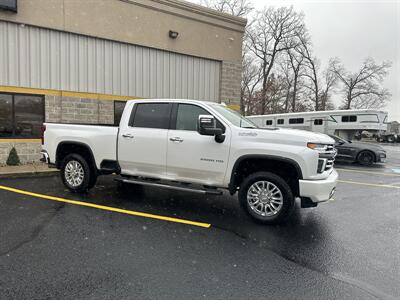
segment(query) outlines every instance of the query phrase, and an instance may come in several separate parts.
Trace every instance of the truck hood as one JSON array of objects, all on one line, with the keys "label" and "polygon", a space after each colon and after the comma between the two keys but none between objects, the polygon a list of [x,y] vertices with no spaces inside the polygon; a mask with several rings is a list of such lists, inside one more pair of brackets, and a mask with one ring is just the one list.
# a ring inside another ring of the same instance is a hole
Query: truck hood
[{"label": "truck hood", "polygon": [[259,128],[255,129],[245,129],[239,132],[239,135],[257,136],[257,137],[262,139],[264,138],[269,141],[274,139],[281,140],[287,140],[288,142],[305,144],[310,143],[334,144],[334,140],[325,134],[312,132],[308,131],[295,129],[273,128]]}]

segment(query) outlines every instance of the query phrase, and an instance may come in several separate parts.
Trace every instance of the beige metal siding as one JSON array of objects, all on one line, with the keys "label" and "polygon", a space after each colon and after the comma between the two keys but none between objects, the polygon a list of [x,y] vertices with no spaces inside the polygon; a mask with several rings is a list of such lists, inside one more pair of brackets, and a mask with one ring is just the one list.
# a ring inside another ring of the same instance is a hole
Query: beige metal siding
[{"label": "beige metal siding", "polygon": [[195,57],[154,49],[69,33],[0,21],[0,85],[49,89],[107,94],[122,95],[150,98],[184,98],[219,101],[221,63],[217,61]]}]

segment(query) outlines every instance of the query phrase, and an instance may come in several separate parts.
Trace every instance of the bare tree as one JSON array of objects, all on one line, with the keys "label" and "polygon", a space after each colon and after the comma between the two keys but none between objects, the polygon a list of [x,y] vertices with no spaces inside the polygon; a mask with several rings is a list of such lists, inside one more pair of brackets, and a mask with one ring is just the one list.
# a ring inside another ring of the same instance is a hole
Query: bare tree
[{"label": "bare tree", "polygon": [[391,62],[385,61],[379,65],[370,57],[368,57],[362,64],[361,68],[356,72],[353,73],[346,71],[344,67],[337,58],[333,63],[331,67],[333,72],[336,74],[343,86],[342,91],[345,97],[343,101],[343,109],[360,108],[378,108],[383,106],[390,97],[391,95],[387,89],[382,87],[383,80],[385,79],[391,66]]},{"label": "bare tree", "polygon": [[304,65],[303,60],[304,62],[304,56],[303,56],[299,47],[295,47],[297,48],[289,49],[287,50],[287,54],[289,63],[293,74],[293,88],[291,103],[291,111],[294,112],[296,111],[297,93],[300,76],[302,76],[301,71]]},{"label": "bare tree", "polygon": [[244,17],[253,10],[253,7],[249,0],[199,0],[199,4],[218,11],[230,14],[236,16],[240,17]]},{"label": "bare tree", "polygon": [[240,107],[242,115],[246,115],[248,110],[249,103],[251,103],[254,97],[255,89],[259,84],[262,78],[261,74],[261,70],[258,65],[254,64],[252,58],[248,55],[244,49],[242,57],[242,73],[241,90]]},{"label": "bare tree", "polygon": [[320,100],[321,110],[333,109],[334,107],[333,103],[331,102],[330,101],[330,92],[334,89],[338,82],[338,78],[337,74],[333,71],[333,69],[336,63],[336,59],[335,59],[330,58],[329,62],[327,67],[323,73],[323,82],[321,85]]},{"label": "bare tree", "polygon": [[260,61],[262,70],[262,82],[261,97],[262,101],[261,110],[261,114],[265,113],[267,101],[267,95],[270,81],[269,78],[276,60],[281,53],[297,46],[299,42],[297,38],[305,28],[302,14],[295,12],[292,7],[282,7],[278,8],[270,7],[266,9],[258,12],[255,20],[250,24],[248,29],[249,49]]},{"label": "bare tree", "polygon": [[285,113],[289,112],[289,108],[292,95],[292,90],[294,78],[292,70],[292,68],[289,61],[285,58],[286,59],[283,59],[279,62],[280,70],[281,75],[283,79],[283,84],[286,92],[285,94],[284,107],[284,111]]},{"label": "bare tree", "polygon": [[305,66],[303,75],[309,80],[311,84],[305,86],[312,91],[313,97],[314,107],[315,111],[320,110],[319,93],[319,80],[318,76],[319,62],[318,58],[314,55],[311,42],[311,37],[307,34],[305,34],[300,37],[301,43],[301,52],[303,56],[305,61],[304,66]]}]

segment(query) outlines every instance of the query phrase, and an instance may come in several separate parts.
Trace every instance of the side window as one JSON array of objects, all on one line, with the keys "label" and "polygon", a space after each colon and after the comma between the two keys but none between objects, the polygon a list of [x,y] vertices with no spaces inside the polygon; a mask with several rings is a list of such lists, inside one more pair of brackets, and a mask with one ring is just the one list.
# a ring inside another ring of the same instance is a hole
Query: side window
[{"label": "side window", "polygon": [[197,126],[198,116],[201,115],[209,115],[209,112],[208,112],[204,109],[195,105],[185,104],[179,104],[178,106],[177,115],[176,126],[176,130],[184,130],[195,131],[197,130]]},{"label": "side window", "polygon": [[[197,131],[197,124],[199,115],[210,115],[210,113],[204,109],[198,106],[190,104],[179,104],[178,106],[176,120],[176,130]],[[217,120],[217,127],[225,130],[224,126]]]},{"label": "side window", "polygon": [[315,119],[314,121],[314,125],[323,125],[323,120],[321,119]]},{"label": "side window", "polygon": [[353,115],[349,115],[351,116],[342,116],[342,122],[356,122],[357,120],[357,116]]},{"label": "side window", "polygon": [[134,110],[135,115],[134,116],[133,121],[130,122],[130,125],[134,127],[151,128],[168,129],[169,125],[171,106],[169,103],[141,103],[137,105],[136,110]]},{"label": "side window", "polygon": [[289,119],[289,124],[303,124],[304,122],[304,118],[291,118],[293,119]]},{"label": "side window", "polygon": [[277,122],[278,125],[283,125],[284,123],[284,119],[278,119]]},{"label": "side window", "polygon": [[266,124],[267,126],[271,126],[273,122],[272,120],[266,120]]}]

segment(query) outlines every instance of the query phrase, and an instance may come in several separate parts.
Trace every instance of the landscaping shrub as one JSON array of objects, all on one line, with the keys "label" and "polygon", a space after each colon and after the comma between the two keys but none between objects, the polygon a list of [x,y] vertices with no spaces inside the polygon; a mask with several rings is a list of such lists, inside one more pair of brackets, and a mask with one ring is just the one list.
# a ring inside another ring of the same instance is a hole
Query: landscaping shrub
[{"label": "landscaping shrub", "polygon": [[20,160],[17,152],[15,148],[16,147],[13,147],[10,152],[6,163],[9,166],[16,166],[20,164]]}]

